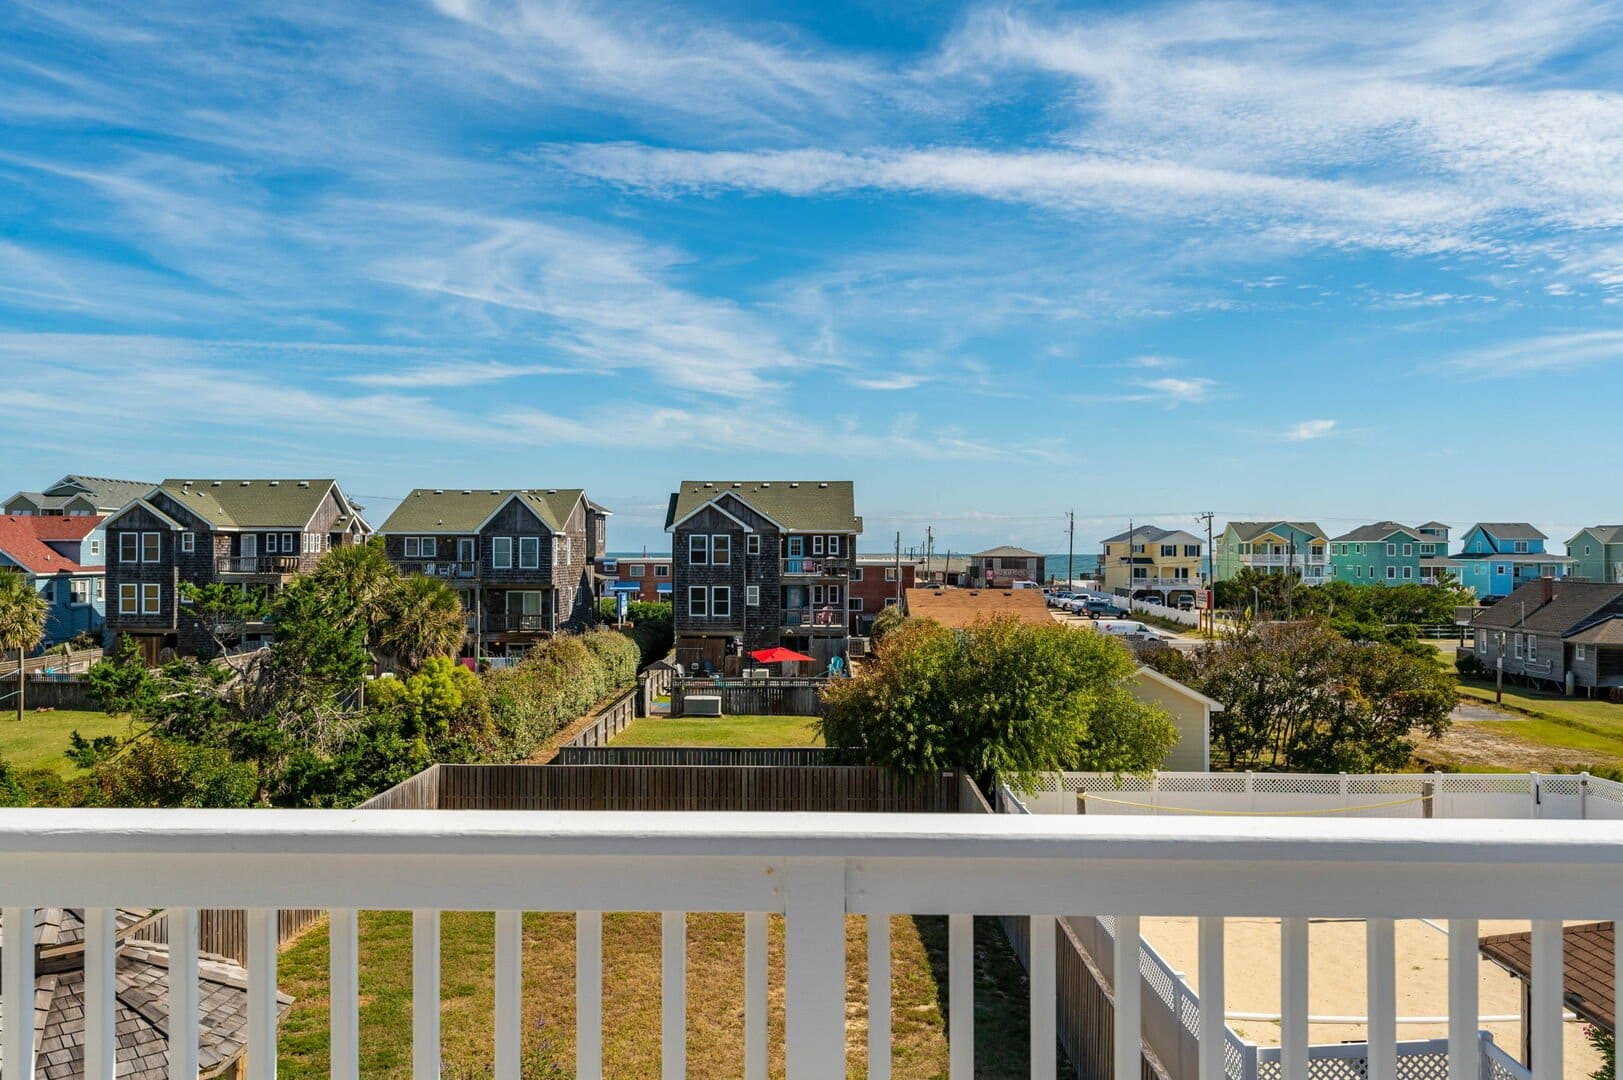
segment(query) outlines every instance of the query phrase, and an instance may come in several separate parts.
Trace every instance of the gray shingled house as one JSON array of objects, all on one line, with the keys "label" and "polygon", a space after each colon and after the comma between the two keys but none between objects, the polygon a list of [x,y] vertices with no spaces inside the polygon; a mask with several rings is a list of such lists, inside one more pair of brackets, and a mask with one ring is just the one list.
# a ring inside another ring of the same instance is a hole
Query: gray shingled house
[{"label": "gray shingled house", "polygon": [[1616,696],[1623,688],[1623,584],[1572,579],[1545,578],[1523,584],[1496,604],[1480,611],[1472,621],[1474,655],[1492,672],[1502,664],[1505,675],[1549,690],[1582,690],[1594,695]]}]

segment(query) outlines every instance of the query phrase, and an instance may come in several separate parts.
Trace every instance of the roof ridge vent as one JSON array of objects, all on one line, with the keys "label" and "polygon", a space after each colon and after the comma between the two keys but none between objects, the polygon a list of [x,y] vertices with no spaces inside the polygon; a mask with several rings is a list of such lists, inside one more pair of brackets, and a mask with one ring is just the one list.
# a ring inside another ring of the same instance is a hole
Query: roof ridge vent
[{"label": "roof ridge vent", "polygon": [[211,482],[211,487],[221,487],[221,481],[216,480]]},{"label": "roof ridge vent", "polygon": [[790,482],[789,486],[792,488],[798,488],[801,484],[798,482]]},{"label": "roof ridge vent", "polygon": [[306,480],[298,481],[298,486],[302,488],[310,488],[310,482]]},{"label": "roof ridge vent", "polygon": [[269,486],[274,487],[279,486],[280,481],[276,480],[272,480],[268,482]]},{"label": "roof ridge vent", "polygon": [[433,494],[438,495],[443,495],[444,493],[443,489],[435,489]]},{"label": "roof ridge vent", "polygon": [[554,488],[546,489],[546,494],[558,494],[558,489]]},{"label": "roof ridge vent", "polygon": [[819,482],[819,488],[825,489],[829,486],[828,482]]},{"label": "roof ridge vent", "polygon": [[239,482],[239,486],[246,487],[250,486],[251,482],[247,480],[243,480]]},{"label": "roof ridge vent", "polygon": [[490,495],[498,495],[501,493],[499,489],[490,489]]},{"label": "roof ridge vent", "polygon": [[462,494],[465,495],[471,495],[471,489],[463,489]]}]

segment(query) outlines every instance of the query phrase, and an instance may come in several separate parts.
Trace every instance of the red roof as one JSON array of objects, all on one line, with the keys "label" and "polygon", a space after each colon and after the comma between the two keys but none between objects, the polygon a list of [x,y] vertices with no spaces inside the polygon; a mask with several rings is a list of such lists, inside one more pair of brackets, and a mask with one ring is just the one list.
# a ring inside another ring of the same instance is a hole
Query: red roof
[{"label": "red roof", "polygon": [[102,570],[101,564],[82,565],[53,549],[45,541],[80,541],[105,520],[99,516],[62,516],[0,515],[0,552],[29,572],[38,575],[44,574],[93,572]]}]

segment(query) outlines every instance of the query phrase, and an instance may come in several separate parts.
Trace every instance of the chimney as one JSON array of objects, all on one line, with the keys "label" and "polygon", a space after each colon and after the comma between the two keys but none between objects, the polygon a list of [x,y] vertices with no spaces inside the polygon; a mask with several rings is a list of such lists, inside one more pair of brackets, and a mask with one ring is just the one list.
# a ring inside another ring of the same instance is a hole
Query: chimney
[{"label": "chimney", "polygon": [[1555,581],[1554,577],[1546,575],[1540,578],[1540,599],[1541,605],[1546,605],[1552,602],[1554,598],[1554,585]]}]

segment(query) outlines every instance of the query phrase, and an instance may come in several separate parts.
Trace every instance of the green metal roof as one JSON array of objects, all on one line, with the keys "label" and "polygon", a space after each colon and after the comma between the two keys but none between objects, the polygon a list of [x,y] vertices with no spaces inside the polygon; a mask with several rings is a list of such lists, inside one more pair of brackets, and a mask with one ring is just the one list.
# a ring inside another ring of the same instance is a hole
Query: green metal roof
[{"label": "green metal roof", "polygon": [[385,534],[418,533],[474,533],[493,514],[510,499],[515,497],[528,508],[553,532],[562,532],[577,502],[585,495],[580,488],[538,489],[420,489],[410,492],[385,522],[379,531]]},{"label": "green metal roof", "polygon": [[850,481],[684,481],[670,501],[666,523],[667,530],[707,503],[725,494],[734,495],[788,531],[861,533],[863,520],[854,511],[854,484]]},{"label": "green metal roof", "polygon": [[337,483],[331,479],[191,479],[166,479],[157,488],[194,515],[221,529],[301,528],[313,517],[327,493]]}]

